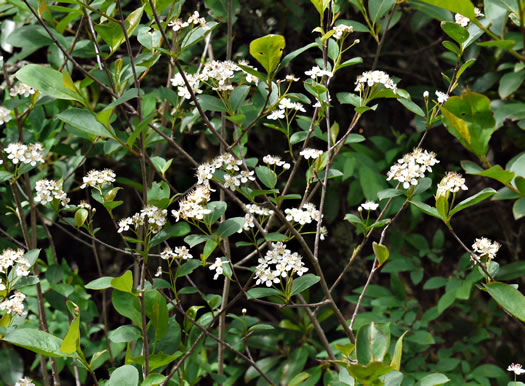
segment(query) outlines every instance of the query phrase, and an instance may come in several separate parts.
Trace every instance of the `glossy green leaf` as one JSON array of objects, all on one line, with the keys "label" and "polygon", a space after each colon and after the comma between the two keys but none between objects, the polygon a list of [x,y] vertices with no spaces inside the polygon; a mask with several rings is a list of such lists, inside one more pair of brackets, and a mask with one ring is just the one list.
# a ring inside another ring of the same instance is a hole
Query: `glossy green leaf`
[{"label": "glossy green leaf", "polygon": [[139,382],[139,373],[137,369],[133,366],[129,365],[124,365],[119,367],[113,371],[107,384],[107,386],[138,386]]},{"label": "glossy green leaf", "polygon": [[502,76],[499,83],[498,92],[501,99],[505,99],[519,89],[525,79],[525,70],[522,70],[518,72],[509,72]]},{"label": "glossy green leaf", "polygon": [[319,282],[320,279],[321,278],[313,274],[307,274],[293,280],[293,283],[291,293],[292,296],[301,293],[315,284]]},{"label": "glossy green leaf", "polygon": [[382,362],[372,362],[367,365],[356,364],[346,365],[348,371],[356,380],[360,382],[364,385],[375,385],[377,381],[380,377],[389,373],[394,369],[392,367]]},{"label": "glossy green leaf", "polygon": [[[109,46],[111,50],[110,56],[125,42],[125,36],[121,26],[117,23],[108,20],[106,24],[98,24],[94,26],[95,29]],[[125,20],[125,27],[128,37],[133,35],[134,31],[138,26],[142,17],[144,8],[143,6],[136,9],[131,13],[128,16]]]},{"label": "glossy green leaf", "polygon": [[410,111],[419,116],[424,117],[425,115],[424,111],[416,104],[412,101],[408,99],[402,98],[397,98],[398,101],[406,108]]},{"label": "glossy green leaf", "polygon": [[388,324],[384,324],[372,322],[361,327],[358,331],[356,338],[356,353],[359,364],[363,365],[367,365],[372,362],[381,362],[387,353],[390,343],[390,329]]},{"label": "glossy green leaf", "polygon": [[403,349],[403,340],[405,336],[409,331],[407,330],[399,337],[395,345],[393,354],[392,359],[390,365],[392,368],[399,371],[401,366],[401,362]]},{"label": "glossy green leaf", "polygon": [[123,343],[135,341],[141,337],[141,333],[139,329],[131,325],[124,325],[119,327],[114,330],[109,332],[109,338],[112,342],[119,343]]},{"label": "glossy green leaf", "polygon": [[250,43],[249,50],[251,55],[264,67],[268,74],[272,74],[279,64],[285,45],[285,40],[283,36],[279,35],[267,35],[265,36],[254,40]]},{"label": "glossy green leaf", "polygon": [[372,23],[376,23],[396,5],[396,0],[369,0],[368,4],[369,14]]},{"label": "glossy green leaf", "polygon": [[266,187],[270,189],[274,189],[277,182],[277,176],[274,171],[266,166],[259,166],[255,168],[256,174],[259,179]]},{"label": "glossy green leaf", "polygon": [[300,372],[292,378],[288,384],[290,386],[298,386],[302,384],[309,379],[312,375],[306,372]]},{"label": "glossy green leaf", "polygon": [[484,285],[484,287],[487,291],[498,304],[511,314],[525,323],[525,296],[517,289],[505,283],[499,282],[492,282]]},{"label": "glossy green leaf", "polygon": [[175,224],[165,227],[151,239],[150,246],[155,246],[159,244],[168,239],[176,237],[182,237],[190,233],[191,229],[189,225],[186,222],[180,221]]},{"label": "glossy green leaf", "polygon": [[506,185],[512,181],[514,177],[514,172],[507,170],[503,169],[500,165],[494,165],[489,168],[485,170],[476,164],[470,161],[462,161],[461,164],[466,173],[475,175],[484,176],[498,181]]},{"label": "glossy green leaf", "polygon": [[245,222],[244,217],[234,217],[226,220],[220,224],[217,231],[218,235],[222,238],[228,237],[236,233],[243,228],[244,222]]},{"label": "glossy green leaf", "polygon": [[133,321],[136,325],[140,327],[142,322],[141,314],[140,310],[140,306],[138,298],[127,292],[123,292],[118,290],[112,290],[112,302],[113,306],[118,313],[128,318]]},{"label": "glossy green leaf", "polygon": [[469,0],[420,0],[423,2],[442,8],[446,9],[454,13],[458,13],[470,19],[476,19],[473,3]]},{"label": "glossy green leaf", "polygon": [[52,357],[57,357],[70,356],[66,353],[63,353],[60,348],[62,344],[62,339],[40,330],[29,328],[17,328],[6,335],[2,340],[15,345],[45,356]]},{"label": "glossy green leaf", "polygon": [[513,215],[516,221],[517,220],[518,220],[525,216],[525,198],[519,198],[521,199],[516,200],[513,206]]},{"label": "glossy green leaf", "polygon": [[197,98],[201,106],[204,111],[223,112],[227,112],[227,109],[223,102],[217,97],[216,96],[201,94],[203,95],[198,95]]},{"label": "glossy green leaf", "polygon": [[71,354],[77,351],[80,347],[80,319],[78,315],[73,319],[70,325],[67,333],[62,343],[61,347],[61,351],[67,354]]},{"label": "glossy green leaf", "polygon": [[439,373],[434,373],[436,374],[431,374],[424,377],[419,381],[418,386],[436,386],[445,384],[449,382],[450,380],[448,377],[443,374]]},{"label": "glossy green leaf", "polygon": [[83,103],[82,97],[77,93],[67,88],[64,83],[63,74],[49,67],[35,64],[27,64],[15,73],[15,77],[24,83],[30,86],[44,94],[57,99],[72,100]]},{"label": "glossy green leaf", "polygon": [[443,219],[439,213],[436,208],[429,206],[429,205],[422,202],[416,201],[410,201],[411,204],[415,206],[426,214],[440,219],[443,220]]},{"label": "glossy green leaf", "polygon": [[266,297],[271,296],[280,295],[283,293],[282,292],[274,288],[266,288],[260,287],[262,288],[254,288],[247,291],[247,298],[250,299],[254,299]]},{"label": "glossy green leaf", "polygon": [[111,287],[117,290],[130,293],[132,292],[133,284],[133,276],[131,271],[127,270],[122,276],[114,278],[111,281]]},{"label": "glossy green leaf", "polygon": [[190,259],[179,267],[176,272],[175,277],[177,278],[185,276],[190,274],[201,265],[200,261],[196,259]]},{"label": "glossy green leaf", "polygon": [[85,109],[71,108],[55,116],[59,119],[63,121],[67,124],[89,135],[96,136],[103,138],[111,138],[115,136],[114,132],[105,128],[100,122],[98,122],[92,113]]},{"label": "glossy green leaf", "polygon": [[321,18],[323,17],[324,13],[328,7],[330,3],[330,0],[310,0],[311,2],[315,7],[319,14],[320,14]]},{"label": "glossy green leaf", "polygon": [[450,216],[451,216],[460,211],[476,204],[480,202],[489,198],[497,192],[491,188],[486,188],[474,195],[462,201],[455,206],[450,212]]},{"label": "glossy green leaf", "polygon": [[167,376],[157,373],[150,373],[147,377],[141,384],[141,386],[154,386],[162,384],[165,380],[166,380]]},{"label": "glossy green leaf", "polygon": [[376,258],[378,261],[378,267],[382,266],[388,259],[389,255],[389,251],[387,247],[374,241],[373,244],[373,248],[374,254]]},{"label": "glossy green leaf", "polygon": [[167,331],[168,325],[168,321],[169,317],[166,298],[157,290],[151,290],[144,293],[145,310],[147,316],[153,325],[155,332],[155,336],[154,341],[156,342],[165,336]]},{"label": "glossy green leaf", "polygon": [[460,25],[454,22],[447,22],[445,21],[441,23],[441,27],[446,34],[457,42],[460,46],[468,39],[469,35],[468,30]]}]

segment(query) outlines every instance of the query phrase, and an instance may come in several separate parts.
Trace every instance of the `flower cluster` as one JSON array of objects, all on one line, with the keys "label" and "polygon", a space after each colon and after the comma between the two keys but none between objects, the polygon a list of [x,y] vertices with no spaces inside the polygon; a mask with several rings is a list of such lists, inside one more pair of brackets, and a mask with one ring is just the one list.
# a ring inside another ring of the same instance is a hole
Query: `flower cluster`
[{"label": "flower cluster", "polygon": [[215,271],[214,280],[217,280],[220,275],[223,274],[224,270],[223,265],[227,264],[227,262],[222,260],[221,258],[216,258],[215,262],[209,266],[209,268],[211,271]]},{"label": "flower cluster", "polygon": [[480,238],[477,238],[472,246],[473,250],[483,256],[488,256],[489,259],[494,259],[497,253],[501,246],[498,242],[492,241],[484,237]]},{"label": "flower cluster", "polygon": [[62,184],[54,180],[43,179],[36,182],[35,188],[36,192],[35,201],[44,205],[51,202],[56,199],[59,200],[62,206],[67,207],[70,200],[62,189]]},{"label": "flower cluster", "polygon": [[179,18],[172,21],[168,24],[173,30],[175,33],[191,25],[199,25],[205,30],[209,28],[205,19],[200,16],[198,11],[194,11],[194,13],[185,21]]},{"label": "flower cluster", "polygon": [[19,316],[24,316],[24,307],[23,302],[26,296],[19,291],[15,291],[14,294],[0,303],[0,310],[5,311],[9,314],[15,314]]},{"label": "flower cluster", "polygon": [[7,158],[15,165],[19,163],[28,164],[34,166],[38,163],[44,163],[43,154],[43,147],[41,143],[36,143],[28,145],[19,142],[8,144],[8,146],[5,149],[5,153],[7,154]]},{"label": "flower cluster", "polygon": [[507,371],[511,371],[515,373],[516,375],[520,375],[523,373],[525,373],[525,369],[522,368],[521,364],[517,363],[516,364],[512,363],[512,364],[508,366]]},{"label": "flower cluster", "polygon": [[286,170],[290,169],[291,165],[288,163],[282,160],[279,156],[267,155],[263,157],[263,162],[267,164],[268,165],[275,165],[281,167]]},{"label": "flower cluster", "polygon": [[[8,271],[11,267],[15,267],[15,271],[17,276],[27,276],[29,273],[29,269],[31,266],[27,259],[24,258],[24,251],[21,249],[14,250],[9,248],[4,250],[0,256],[0,272],[8,276]],[[0,290],[5,290],[6,288],[4,284],[0,282]]]},{"label": "flower cluster", "polygon": [[431,172],[432,170],[432,166],[440,162],[436,158],[436,153],[417,148],[411,153],[406,154],[393,165],[387,174],[387,180],[394,179],[402,183],[404,189],[408,189],[412,185],[417,185],[419,179],[424,177],[426,171]]},{"label": "flower cluster", "polygon": [[372,211],[376,210],[379,206],[379,204],[372,201],[366,201],[366,202],[360,205],[359,206],[357,210],[360,212],[364,210],[371,211]]},{"label": "flower cluster", "polygon": [[[186,86],[181,73],[177,73],[174,77],[170,79],[170,81],[173,87],[177,87],[177,91],[179,96],[185,99],[191,99],[191,94]],[[194,93],[195,94],[201,94],[202,90],[199,89],[200,85],[200,76],[193,74],[186,73],[184,74]]]},{"label": "flower cluster", "polygon": [[139,226],[147,225],[150,231],[154,233],[158,233],[167,222],[167,209],[161,209],[157,207],[152,205],[153,206],[148,206],[142,209],[140,212],[136,213],[131,217],[124,218],[119,221],[118,226],[119,226],[118,233],[121,233],[129,230],[131,225],[133,225],[136,231]]},{"label": "flower cluster", "polygon": [[245,214],[243,228],[238,231],[238,233],[242,233],[242,231],[248,231],[255,226],[255,215],[267,217],[273,214],[273,210],[264,208],[259,206],[255,204],[247,204],[245,209],[249,212]]},{"label": "flower cluster", "polygon": [[110,184],[114,182],[116,175],[113,170],[109,169],[102,170],[93,170],[89,171],[87,175],[83,177],[83,183],[80,187],[82,190],[88,186],[95,188],[99,188],[106,184]]},{"label": "flower cluster", "polygon": [[311,148],[306,148],[300,152],[300,155],[304,157],[306,159],[310,159],[314,160],[316,159],[324,153],[322,150],[319,150]]},{"label": "flower cluster", "polygon": [[440,104],[444,104],[448,99],[448,94],[438,91],[436,91],[435,94],[437,97],[438,103]]},{"label": "flower cluster", "polygon": [[29,96],[34,94],[35,93],[35,89],[24,83],[18,83],[18,84],[11,88],[9,92],[11,97],[14,97],[18,95],[22,95],[25,97],[29,97]]},{"label": "flower cluster", "polygon": [[287,108],[289,110],[293,110],[297,111],[306,112],[305,108],[304,108],[303,104],[302,104],[298,102],[293,102],[288,98],[282,98],[279,103],[279,109],[274,111],[266,117],[271,120],[284,119]]},{"label": "flower cluster", "polygon": [[302,208],[289,208],[285,209],[286,219],[288,221],[292,221],[298,223],[302,225],[309,224],[314,220],[318,222],[322,219],[322,215],[320,211],[316,209],[315,205],[312,203],[305,203]]},{"label": "flower cluster", "polygon": [[1,125],[8,122],[12,119],[11,112],[12,111],[2,106],[0,106],[0,125]]},{"label": "flower cluster", "polygon": [[341,39],[341,37],[354,32],[353,27],[342,24],[339,24],[333,28],[334,32],[332,36],[337,40]]},{"label": "flower cluster", "polygon": [[272,243],[271,248],[267,252],[264,257],[258,259],[258,264],[255,275],[257,285],[262,283],[269,287],[274,283],[279,283],[281,277],[293,276],[295,274],[302,276],[308,269],[302,261],[302,257],[296,252],[292,253],[289,249],[286,248],[286,244],[279,242],[277,243]]},{"label": "flower cluster", "polygon": [[360,92],[364,91],[365,87],[372,87],[377,84],[382,84],[386,88],[390,89],[394,91],[394,93],[397,92],[397,86],[387,73],[381,71],[375,70],[377,71],[369,71],[365,72],[357,77],[355,90]]},{"label": "flower cluster", "polygon": [[189,253],[189,249],[185,246],[181,246],[179,247],[175,247],[173,251],[171,248],[167,247],[161,252],[161,258],[165,260],[169,260],[173,259],[178,258],[186,260],[188,259],[192,259],[194,257]]},{"label": "flower cluster", "polygon": [[35,386],[32,379],[28,377],[26,377],[19,379],[15,384],[15,386]]},{"label": "flower cluster", "polygon": [[333,72],[324,70],[317,66],[313,66],[311,70],[307,71],[305,71],[305,75],[309,76],[310,78],[315,80],[319,77],[321,77],[326,76],[330,78],[333,77]]},{"label": "flower cluster", "polygon": [[[466,27],[469,25],[470,21],[470,19],[462,15],[457,13],[456,15],[455,13],[455,23],[461,25],[462,27]],[[474,8],[475,16],[478,17],[483,17],[484,15],[480,10],[480,9],[476,7]]]},{"label": "flower cluster", "polygon": [[230,81],[234,76],[236,72],[241,70],[237,64],[232,61],[221,61],[213,60],[206,63],[200,76],[201,81],[206,82],[211,81],[212,85],[212,89],[216,91],[231,91],[234,89],[230,82]]},{"label": "flower cluster", "polygon": [[[197,169],[196,177],[198,178],[198,184],[203,184],[208,185],[210,180],[213,176],[216,170],[221,169],[229,173],[236,172],[240,170],[239,166],[242,165],[242,160],[236,159],[229,153],[225,153],[216,157],[210,162],[206,162],[200,165]],[[254,180],[253,174],[242,172],[237,176],[236,176],[239,182],[246,182],[249,180]]]},{"label": "flower cluster", "polygon": [[437,197],[446,195],[450,192],[455,193],[460,190],[468,190],[468,188],[465,184],[465,180],[462,175],[456,172],[448,172],[442,179],[438,185],[437,190]]},{"label": "flower cluster", "polygon": [[185,220],[192,219],[202,220],[204,216],[211,213],[211,210],[206,208],[205,206],[210,200],[210,188],[208,184],[196,185],[198,186],[183,199],[184,200],[179,201],[179,211],[173,210],[171,212],[178,222],[180,217]]}]

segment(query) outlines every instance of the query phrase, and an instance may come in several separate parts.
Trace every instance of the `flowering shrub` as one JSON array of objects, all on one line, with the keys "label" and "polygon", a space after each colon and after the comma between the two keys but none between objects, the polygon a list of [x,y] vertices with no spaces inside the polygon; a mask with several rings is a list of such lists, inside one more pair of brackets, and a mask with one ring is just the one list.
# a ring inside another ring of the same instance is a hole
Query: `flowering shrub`
[{"label": "flowering shrub", "polygon": [[[371,0],[253,3],[230,0],[195,2],[37,2],[25,1],[5,4],[1,31],[3,83],[0,148],[0,250],[0,380],[6,384],[192,385],[197,384],[381,385],[508,384],[505,365],[518,385],[523,342],[518,326],[525,321],[525,299],[523,294],[522,225],[525,209],[524,102],[521,87],[525,77],[522,35],[525,27],[521,2],[479,1],[477,9],[470,0]],[[270,13],[273,8],[281,10],[279,27]]]}]

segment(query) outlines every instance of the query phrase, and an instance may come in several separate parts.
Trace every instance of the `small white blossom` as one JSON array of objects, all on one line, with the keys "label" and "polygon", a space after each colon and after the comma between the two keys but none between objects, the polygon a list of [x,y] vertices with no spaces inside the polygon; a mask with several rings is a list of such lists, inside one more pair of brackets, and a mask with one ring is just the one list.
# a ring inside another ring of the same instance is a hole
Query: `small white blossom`
[{"label": "small white blossom", "polygon": [[311,223],[313,221],[319,222],[322,218],[320,211],[316,209],[315,205],[311,203],[305,203],[302,208],[289,208],[285,209],[285,212],[287,221],[292,221],[303,225]]},{"label": "small white blossom", "polygon": [[467,27],[470,22],[469,18],[466,17],[460,14],[456,13],[455,16],[455,23],[458,24],[463,27]]},{"label": "small white blossom", "polygon": [[448,94],[438,91],[436,91],[435,94],[437,97],[438,103],[441,104],[445,103],[448,99]]},{"label": "small white blossom", "polygon": [[185,246],[181,246],[179,247],[175,247],[174,251],[175,257],[180,258],[186,260],[191,259],[194,257],[189,253],[189,249]]},{"label": "small white blossom", "polygon": [[82,190],[88,186],[96,188],[100,188],[106,184],[110,184],[114,182],[116,175],[113,170],[109,169],[102,170],[90,170],[87,175],[83,177],[83,183],[80,187]]},{"label": "small white blossom", "polygon": [[54,200],[54,199],[59,200],[62,206],[67,207],[70,200],[62,189],[62,184],[54,180],[43,179],[36,182],[35,187],[36,191],[35,201],[44,205]]},{"label": "small white blossom", "polygon": [[28,377],[26,377],[19,379],[15,384],[15,386],[35,386],[32,379]]},{"label": "small white blossom", "polygon": [[436,158],[436,154],[432,152],[428,152],[419,148],[415,148],[412,153],[406,154],[393,165],[387,174],[387,180],[395,179],[403,184],[403,188],[407,189],[412,185],[417,185],[419,179],[424,177],[426,171],[431,172],[432,170],[432,166],[440,162]]},{"label": "small white blossom", "polygon": [[284,119],[285,117],[285,111],[283,110],[278,109],[276,110],[275,110],[270,114],[267,116],[267,119],[273,120]]},{"label": "small white blossom", "polygon": [[429,97],[429,92],[428,91],[424,91],[423,96],[425,99]]},{"label": "small white blossom", "polygon": [[461,190],[468,190],[468,188],[465,184],[465,180],[460,173],[453,172],[448,172],[443,178],[438,185],[437,190],[437,197],[441,196],[445,196],[449,192],[455,193]]},{"label": "small white blossom", "polygon": [[[280,282],[280,278],[295,275],[302,276],[308,269],[302,261],[302,257],[296,252],[292,253],[289,249],[287,249],[285,244],[280,242],[276,243],[272,243],[271,247],[263,258],[258,259],[259,264],[256,268],[255,279],[256,277],[256,285],[263,284],[269,287]],[[273,263],[275,265],[274,269],[270,268]]]},{"label": "small white blossom", "polygon": [[1,125],[8,122],[12,119],[11,112],[12,111],[2,106],[0,106],[0,125]]},{"label": "small white blossom", "polygon": [[90,204],[85,201],[80,201],[80,203],[78,205],[79,208],[88,209],[86,210],[91,210],[92,208]]},{"label": "small white blossom", "polygon": [[26,296],[22,292],[16,291],[9,299],[5,299],[0,305],[0,310],[6,311],[9,314],[15,314],[19,316],[23,316],[25,312],[23,302]]},{"label": "small white blossom", "polygon": [[209,269],[212,271],[215,271],[214,280],[218,280],[217,279],[221,274],[223,274],[223,268],[222,266],[227,263],[220,258],[216,258],[215,262],[211,265],[210,265]]},{"label": "small white blossom", "polygon": [[253,170],[251,171],[244,170],[240,172],[240,173],[237,177],[239,178],[241,183],[246,183],[249,181],[255,181],[254,171]]},{"label": "small white blossom", "polygon": [[358,207],[358,211],[364,211],[362,210],[372,211],[376,210],[379,206],[379,204],[372,201],[366,201],[366,202],[362,204]]},{"label": "small white blossom", "polygon": [[326,236],[328,235],[328,231],[326,227],[327,226],[321,226],[320,231],[320,239],[321,241],[325,240]]},{"label": "small white blossom", "polygon": [[324,153],[322,150],[319,150],[310,148],[306,148],[300,152],[300,155],[304,157],[306,159],[310,159],[314,160],[316,159]]},{"label": "small white blossom", "polygon": [[118,224],[119,228],[117,233],[121,233],[124,231],[128,231],[131,225],[133,225],[136,231],[140,226],[147,226],[149,231],[153,233],[158,233],[167,222],[167,209],[161,209],[155,206],[147,206],[140,211],[141,212],[136,213],[131,217],[125,218],[120,220]]},{"label": "small white blossom", "polygon": [[153,275],[156,277],[160,277],[162,274],[163,273],[162,266],[158,266],[156,273]]},{"label": "small white blossom", "polygon": [[300,79],[296,77],[292,74],[293,75],[287,75],[285,79],[290,82],[296,82],[300,80]]},{"label": "small white blossom", "polygon": [[273,214],[273,210],[265,208],[255,204],[247,204],[246,207],[248,213],[263,216],[269,216]]},{"label": "small white blossom", "polygon": [[178,222],[180,216],[185,220],[192,219],[203,220],[204,216],[211,213],[211,210],[204,207],[210,200],[210,188],[208,184],[197,185],[194,191],[188,194],[183,200],[179,201],[179,211],[172,210],[172,214]]},{"label": "small white blossom", "polygon": [[492,241],[484,237],[480,238],[477,238],[472,246],[473,250],[483,256],[488,256],[490,260],[494,259],[497,253],[501,246],[498,242]]},{"label": "small white blossom", "polygon": [[42,144],[38,143],[27,145],[23,144],[19,142],[8,144],[8,146],[5,149],[5,153],[7,154],[7,158],[15,165],[19,163],[28,164],[34,166],[38,163],[44,163],[43,154],[43,148]]},{"label": "small white blossom", "polygon": [[237,231],[237,233],[242,233],[242,231],[248,231],[255,226],[254,222],[254,218],[252,214],[247,213],[244,217],[244,223],[242,228]]},{"label": "small white blossom", "polygon": [[340,24],[333,28],[334,32],[335,31],[333,35],[332,36],[337,40],[338,40],[342,37],[347,34],[353,33],[354,31],[352,26],[348,26],[343,24]]},{"label": "small white blossom", "polygon": [[312,79],[316,79],[320,77],[326,76],[330,78],[333,77],[333,72],[328,71],[324,70],[317,66],[313,66],[311,70],[307,71],[305,71],[305,75],[309,76]]},{"label": "small white blossom", "polygon": [[387,73],[381,71],[375,70],[377,71],[369,71],[365,72],[358,76],[356,82],[355,81],[356,86],[355,91],[363,92],[366,86],[370,88],[377,84],[382,84],[385,88],[393,90],[395,94],[397,91],[397,86]]},{"label": "small white blossom", "polygon": [[513,372],[517,375],[522,375],[520,374],[525,373],[525,369],[522,368],[521,364],[517,363],[516,364],[512,363],[512,364],[508,366],[507,371],[509,371]]},{"label": "small white blossom", "polygon": [[22,95],[25,97],[29,97],[29,96],[34,94],[35,93],[35,89],[24,83],[18,83],[18,84],[11,88],[10,91],[10,97],[14,97],[18,95]]},{"label": "small white blossom", "polygon": [[172,21],[167,25],[170,26],[173,30],[175,32],[177,32],[189,26],[189,23],[180,19],[176,19]]},{"label": "small white blossom", "polygon": [[290,164],[282,160],[279,156],[267,155],[263,157],[263,162],[267,164],[268,165],[275,165],[281,167],[286,170],[290,168]]},{"label": "small white blossom", "polygon": [[[191,99],[191,95],[185,83],[181,73],[177,73],[174,77],[170,79],[170,81],[173,87],[177,87],[177,92],[179,96],[185,99]],[[203,92],[200,88],[200,77],[193,74],[185,73],[186,79],[190,85],[194,94],[200,94]]]}]

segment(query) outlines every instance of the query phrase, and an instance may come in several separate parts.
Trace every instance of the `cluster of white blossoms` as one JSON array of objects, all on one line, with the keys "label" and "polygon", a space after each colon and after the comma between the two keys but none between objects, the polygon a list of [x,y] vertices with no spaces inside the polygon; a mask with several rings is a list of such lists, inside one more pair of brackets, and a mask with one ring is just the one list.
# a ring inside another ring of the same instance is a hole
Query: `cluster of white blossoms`
[{"label": "cluster of white blossoms", "polygon": [[134,225],[135,231],[141,226],[147,226],[150,231],[154,233],[158,233],[167,222],[167,209],[161,209],[155,206],[151,205],[144,208],[139,212],[135,213],[132,217],[122,218],[118,223],[119,228],[117,233],[121,233],[129,230],[131,225]]},{"label": "cluster of white blossoms", "polygon": [[317,66],[313,66],[311,70],[307,71],[305,71],[305,75],[309,76],[310,78],[315,80],[319,77],[327,76],[329,78],[333,77],[333,72],[321,69],[321,68]]},{"label": "cluster of white blossoms", "polygon": [[24,307],[23,302],[26,296],[19,291],[15,291],[14,294],[9,297],[9,299],[4,299],[0,305],[0,310],[5,311],[9,314],[15,314],[19,316],[24,316]]},{"label": "cluster of white blossoms", "polygon": [[[460,25],[463,27],[465,27],[469,25],[470,21],[470,19],[460,14],[456,13],[455,16],[455,23]],[[478,17],[483,17],[484,15],[480,10],[480,9],[476,7],[474,8],[475,16]]]},{"label": "cluster of white blossoms", "polygon": [[371,211],[375,211],[379,206],[379,204],[372,201],[366,201],[366,202],[360,205],[359,206],[357,210],[360,212],[364,210]]},{"label": "cluster of white blossoms", "polygon": [[5,153],[7,154],[7,158],[15,165],[19,163],[28,164],[34,166],[38,163],[44,163],[43,154],[43,147],[41,143],[36,143],[28,145],[19,142],[8,144],[8,146],[5,149]]},{"label": "cluster of white blossoms", "polygon": [[211,210],[205,207],[210,200],[210,188],[208,184],[196,185],[196,189],[189,193],[183,200],[179,201],[179,210],[172,210],[171,214],[175,217],[178,222],[180,217],[185,220],[191,219],[202,220],[204,216],[210,214]]},{"label": "cluster of white blossoms", "polygon": [[281,242],[271,244],[271,249],[268,250],[264,257],[258,259],[258,263],[255,274],[256,282],[256,286],[262,283],[269,287],[274,283],[279,283],[282,277],[292,276],[296,274],[301,277],[308,269],[302,261],[302,257],[296,252],[293,253]]},{"label": "cluster of white blossoms", "polygon": [[521,364],[517,363],[516,364],[512,363],[512,364],[508,366],[507,371],[509,371],[513,372],[517,375],[522,375],[520,374],[525,373],[525,369],[522,368]]},{"label": "cluster of white blossoms", "polygon": [[279,103],[279,107],[266,117],[271,120],[284,119],[285,117],[286,110],[293,110],[297,111],[306,112],[304,105],[298,102],[293,102],[288,98],[282,98]]},{"label": "cluster of white blossoms", "polygon": [[210,29],[206,22],[205,18],[201,17],[198,11],[194,11],[194,13],[185,21],[179,18],[172,21],[167,25],[172,28],[175,33],[191,25],[193,26],[198,25],[204,29]]},{"label": "cluster of white blossoms", "polygon": [[377,84],[382,84],[386,88],[390,89],[394,91],[394,93],[397,92],[397,86],[387,73],[383,71],[376,70],[374,71],[369,71],[365,72],[358,76],[356,82],[355,81],[356,86],[355,90],[360,92],[364,91],[365,87],[372,87]]},{"label": "cluster of white blossoms", "polygon": [[447,172],[438,185],[437,190],[437,197],[441,196],[445,196],[449,192],[455,193],[461,190],[468,190],[468,188],[465,184],[465,180],[462,175],[456,172]]},{"label": "cluster of white blossoms", "polygon": [[480,238],[477,238],[472,246],[473,250],[483,256],[488,256],[490,260],[494,259],[497,253],[501,246],[498,242],[492,241],[484,237]]},{"label": "cluster of white blossoms", "polygon": [[304,157],[306,159],[310,159],[314,160],[316,159],[324,153],[322,150],[315,149],[311,148],[306,148],[300,152],[300,155]]},{"label": "cluster of white blossoms", "polygon": [[15,386],[35,386],[32,379],[28,377],[26,377],[19,379],[15,384]]},{"label": "cluster of white blossoms", "polygon": [[286,170],[290,169],[291,165],[288,163],[284,161],[278,156],[271,155],[267,155],[263,157],[263,162],[267,164],[268,165],[273,165],[281,167]]},{"label": "cluster of white blossoms", "polygon": [[337,40],[341,39],[341,37],[354,32],[354,30],[352,26],[348,26],[343,24],[339,24],[333,28],[334,32],[332,36]]},{"label": "cluster of white blossoms", "polygon": [[255,226],[255,215],[262,217],[267,217],[273,214],[274,212],[273,210],[265,208],[255,204],[247,204],[245,209],[249,212],[245,214],[244,219],[245,221],[243,227],[237,233],[242,233],[242,231],[248,231]]},{"label": "cluster of white blossoms", "polygon": [[[177,91],[179,96],[185,99],[191,99],[191,94],[186,86],[181,73],[177,73],[174,77],[170,79],[170,81],[173,87],[177,87]],[[200,75],[185,73],[186,78],[192,89],[195,94],[201,94],[202,90],[199,89],[200,85]]]},{"label": "cluster of white blossoms", "polygon": [[219,276],[223,274],[224,270],[223,265],[228,264],[225,260],[224,262],[221,258],[216,258],[215,262],[209,266],[209,268],[211,271],[215,271],[214,280],[217,280]]},{"label": "cluster of white blossoms", "polygon": [[2,106],[0,106],[0,125],[1,125],[8,122],[12,119],[11,112],[12,111]]},{"label": "cluster of white blossoms", "polygon": [[313,203],[306,203],[300,208],[289,208],[285,209],[286,219],[288,221],[292,221],[298,223],[302,225],[309,224],[314,220],[318,222],[323,218],[322,213],[317,209]]},{"label": "cluster of white blossoms", "polygon": [[[16,250],[8,248],[4,250],[0,256],[0,272],[6,275],[7,277],[12,276],[12,266],[15,270],[16,276],[28,276],[29,270],[31,266],[27,259],[24,258],[24,252],[21,248]],[[6,286],[2,283],[0,278],[0,291],[6,290]],[[7,272],[11,269],[11,273]]]},{"label": "cluster of white blossoms", "polygon": [[448,99],[448,94],[438,91],[436,91],[435,94],[437,98],[439,104],[444,104]]},{"label": "cluster of white blossoms", "polygon": [[54,180],[43,179],[36,182],[35,188],[36,192],[35,201],[44,205],[53,201],[54,199],[59,200],[62,206],[67,207],[70,200],[67,195],[62,189],[62,184]]},{"label": "cluster of white blossoms", "polygon": [[99,170],[93,170],[95,169],[89,171],[87,175],[83,177],[83,183],[80,187],[82,190],[88,186],[95,188],[99,188],[106,184],[110,184],[114,182],[116,175],[113,170],[109,169]]},{"label": "cluster of white blossoms", "polygon": [[29,97],[29,96],[34,94],[35,93],[35,89],[24,83],[18,83],[18,84],[11,88],[9,92],[11,97],[14,97],[18,95],[21,95],[25,97]]},{"label": "cluster of white blossoms", "polygon": [[[229,153],[224,153],[214,158],[211,162],[206,162],[198,166],[196,176],[198,180],[198,184],[204,184],[208,185],[210,180],[213,176],[216,170],[221,169],[228,173],[233,173],[241,171],[239,165],[242,165],[242,160],[236,159]],[[253,174],[247,173],[246,172],[241,175],[242,171],[238,176],[239,181],[243,180],[245,183],[248,180],[254,180]]]},{"label": "cluster of white blossoms", "polygon": [[186,260],[188,259],[192,259],[194,257],[189,253],[189,249],[185,246],[179,246],[181,247],[176,247],[173,249],[169,248],[171,247],[166,247],[161,253],[160,255],[162,259],[167,260],[178,258]]},{"label": "cluster of white blossoms", "polygon": [[426,171],[431,172],[434,165],[440,161],[436,159],[436,153],[417,148],[410,153],[406,154],[393,165],[387,174],[387,181],[393,179],[403,183],[403,188],[407,189],[412,185],[417,185],[419,179],[424,177]]}]

